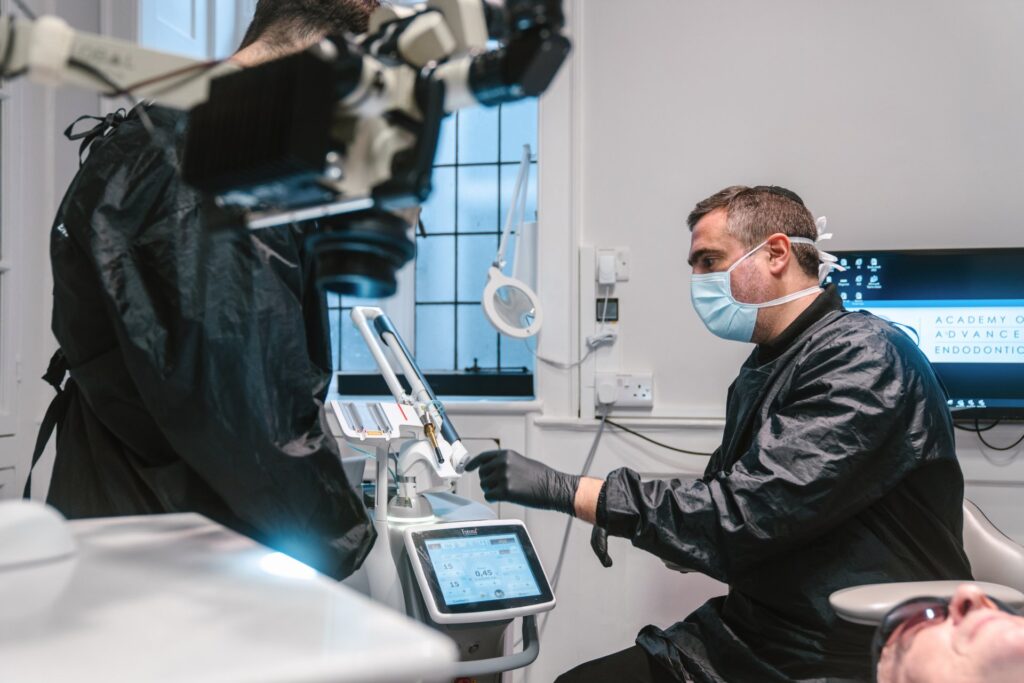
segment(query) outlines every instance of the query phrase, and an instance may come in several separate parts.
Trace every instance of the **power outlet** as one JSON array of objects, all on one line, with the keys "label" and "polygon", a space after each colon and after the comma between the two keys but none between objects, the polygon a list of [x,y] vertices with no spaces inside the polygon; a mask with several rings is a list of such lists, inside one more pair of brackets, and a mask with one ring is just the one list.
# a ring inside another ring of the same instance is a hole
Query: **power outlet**
[{"label": "power outlet", "polygon": [[613,405],[624,408],[653,408],[653,375],[649,373],[631,374],[598,373],[595,378],[597,404],[602,405]]}]

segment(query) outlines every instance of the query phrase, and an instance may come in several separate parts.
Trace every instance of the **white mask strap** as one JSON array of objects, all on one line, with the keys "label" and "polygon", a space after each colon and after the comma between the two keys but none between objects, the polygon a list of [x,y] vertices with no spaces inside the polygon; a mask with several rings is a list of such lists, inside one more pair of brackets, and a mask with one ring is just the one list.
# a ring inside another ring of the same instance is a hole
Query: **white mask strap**
[{"label": "white mask strap", "polygon": [[816,285],[815,286],[800,290],[770,301],[756,304],[744,304],[758,309],[779,306],[804,297],[821,292],[820,286]]},{"label": "white mask strap", "polygon": [[[846,267],[839,264],[836,256],[821,249],[818,244],[833,237],[833,233],[825,232],[827,221],[826,216],[821,216],[815,221],[818,234],[817,238],[813,240],[805,237],[789,237],[790,243],[805,244],[815,247],[818,252],[820,264],[818,272],[820,286],[832,270],[847,271]],[[743,261],[763,247],[769,240],[765,240],[745,254],[728,268],[725,272],[729,273]]]},{"label": "white mask strap", "polygon": [[759,250],[766,244],[768,240],[765,240],[752,249],[742,256],[729,267],[724,273],[729,273],[733,270],[741,263],[753,254]]},{"label": "white mask strap", "polygon": [[816,240],[800,237],[791,237],[789,242],[794,243],[807,244],[815,247],[818,251],[820,264],[818,272],[819,280],[819,284],[822,283],[832,270],[846,271],[847,268],[839,264],[836,256],[821,249],[818,245],[821,242],[832,238],[833,234],[826,231],[827,220],[825,216],[821,216],[816,221],[816,225],[818,236]]}]

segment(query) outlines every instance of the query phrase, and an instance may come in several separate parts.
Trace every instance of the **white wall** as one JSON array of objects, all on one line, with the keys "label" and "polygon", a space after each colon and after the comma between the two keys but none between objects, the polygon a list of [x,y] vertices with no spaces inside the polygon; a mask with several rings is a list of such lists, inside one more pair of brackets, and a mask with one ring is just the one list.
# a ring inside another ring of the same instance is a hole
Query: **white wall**
[{"label": "white wall", "polygon": [[582,3],[582,75],[578,122],[581,127],[581,228],[583,241],[599,247],[627,243],[632,249],[634,278],[620,287],[623,338],[618,350],[620,367],[656,367],[658,399],[655,414],[669,416],[722,415],[721,389],[746,349],[722,344],[699,326],[688,302],[686,215],[696,201],[729,184],[780,184],[798,191],[815,213],[828,215],[835,249],[994,246],[1021,246],[1024,205],[1024,79],[1020,78],[1024,5],[1014,0],[786,1],[647,0],[629,3],[599,1]]},{"label": "white wall", "polygon": [[[1024,41],[1024,5],[1014,0],[778,0],[633,0],[577,0],[569,3],[574,42],[572,62],[541,102],[541,292],[548,315],[540,344],[544,355],[565,361],[579,357],[580,338],[594,332],[593,262],[577,262],[578,247],[631,247],[631,280],[615,287],[620,303],[619,341],[572,374],[539,366],[538,387],[544,413],[529,420],[528,452],[568,471],[580,468],[594,433],[592,376],[596,370],[655,373],[655,410],[624,419],[652,436],[688,449],[709,450],[720,440],[726,388],[750,348],[711,337],[689,306],[686,215],[698,200],[730,184],[782,184],[800,193],[816,215],[827,214],[836,249],[1021,246],[1024,167]],[[538,662],[525,673],[525,681],[548,681],[577,663],[629,646],[637,630],[647,623],[668,626],[722,587],[705,578],[675,575],[621,541],[612,546],[615,567],[604,571],[591,555],[583,528],[572,535],[572,552]],[[998,457],[1016,459],[1002,467],[987,462],[975,436],[958,433],[958,447],[970,494],[1000,527],[1023,542],[1024,447]],[[593,469],[598,475],[625,464],[652,475],[691,474],[703,470],[704,460],[646,447],[632,437],[607,435]],[[561,519],[550,513],[530,511],[526,516],[550,572],[561,540]],[[1012,443],[1024,425],[1007,425],[989,432],[993,443]],[[579,321],[560,312],[579,311]]]},{"label": "white wall", "polygon": [[[20,362],[17,433],[12,437],[0,438],[0,467],[13,465],[16,469],[14,493],[21,495],[40,421],[55,392],[40,379],[57,344],[50,331],[50,317],[52,309],[52,282],[49,259],[49,231],[59,202],[78,165],[78,143],[67,141],[62,134],[67,125],[79,115],[99,113],[99,98],[94,94],[74,89],[52,90],[20,80],[10,84],[10,117],[5,123],[16,130],[13,147],[4,150],[4,172],[16,174],[16,191],[3,201],[11,203],[16,225],[18,279],[16,283],[19,305],[15,305],[15,319],[11,322],[18,328],[17,351]],[[100,29],[100,0],[36,0],[30,4],[38,14],[48,13],[60,15],[76,28],[96,32]],[[45,495],[53,453],[52,442],[33,486],[36,496]]]}]

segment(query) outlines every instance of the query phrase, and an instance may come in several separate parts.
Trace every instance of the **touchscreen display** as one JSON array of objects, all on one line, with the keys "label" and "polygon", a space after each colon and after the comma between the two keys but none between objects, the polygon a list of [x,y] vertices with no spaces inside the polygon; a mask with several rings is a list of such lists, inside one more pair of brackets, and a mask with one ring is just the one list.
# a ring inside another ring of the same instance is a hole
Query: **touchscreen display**
[{"label": "touchscreen display", "polygon": [[461,604],[539,596],[541,591],[517,535],[512,533],[467,537],[428,539],[425,544],[445,602],[449,606]]}]

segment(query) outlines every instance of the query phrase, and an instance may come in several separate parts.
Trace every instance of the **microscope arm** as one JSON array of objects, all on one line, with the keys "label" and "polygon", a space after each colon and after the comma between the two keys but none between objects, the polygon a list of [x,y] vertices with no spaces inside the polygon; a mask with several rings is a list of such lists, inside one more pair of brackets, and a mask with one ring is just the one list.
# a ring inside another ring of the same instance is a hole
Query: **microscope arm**
[{"label": "microscope arm", "polygon": [[[395,210],[422,203],[430,194],[433,161],[444,115],[465,107],[494,105],[540,94],[549,84],[570,50],[559,0],[509,0],[503,10],[484,0],[431,0],[426,5],[381,7],[372,17],[368,35],[326,38],[305,52],[243,70],[228,62],[202,62],[75,30],[58,17],[45,16],[33,21],[0,16],[0,77],[11,79],[23,75],[36,82],[52,85],[72,84],[114,96],[127,95],[190,111],[189,131],[184,148],[183,178],[192,186],[213,197],[220,206],[239,210],[253,229],[372,208]],[[265,108],[262,116],[252,117],[252,109],[266,102],[287,102],[290,106]],[[489,49],[488,37],[498,40],[501,47]]]},{"label": "microscope arm", "polygon": [[33,22],[5,16],[0,18],[0,77],[11,79],[24,75],[34,82],[51,86],[74,85],[110,95],[124,95],[123,89],[131,86],[132,94],[141,99],[154,99],[169,107],[186,110],[207,99],[209,83],[212,79],[238,69],[234,65],[206,63],[187,57],[144,48],[129,42],[74,30],[64,20],[54,16],[43,16]]}]

